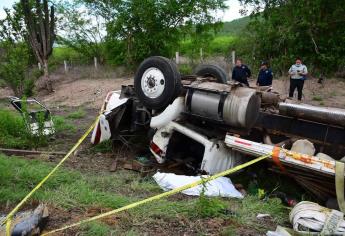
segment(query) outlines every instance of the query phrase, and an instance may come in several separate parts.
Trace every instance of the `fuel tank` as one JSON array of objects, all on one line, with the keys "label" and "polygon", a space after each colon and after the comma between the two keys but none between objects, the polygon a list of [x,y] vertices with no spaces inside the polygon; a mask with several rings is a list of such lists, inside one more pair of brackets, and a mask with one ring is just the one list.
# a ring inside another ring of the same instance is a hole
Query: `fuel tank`
[{"label": "fuel tank", "polygon": [[187,110],[190,114],[206,119],[224,123],[236,127],[249,129],[254,125],[258,117],[261,104],[261,99],[256,90],[250,88],[210,82],[207,82],[188,87],[185,101]]}]

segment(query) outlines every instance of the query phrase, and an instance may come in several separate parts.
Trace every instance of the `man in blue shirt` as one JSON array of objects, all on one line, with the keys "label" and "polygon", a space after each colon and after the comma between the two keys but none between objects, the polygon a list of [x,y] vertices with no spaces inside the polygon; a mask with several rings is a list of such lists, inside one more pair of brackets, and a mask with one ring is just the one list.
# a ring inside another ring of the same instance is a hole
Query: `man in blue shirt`
[{"label": "man in blue shirt", "polygon": [[247,65],[242,64],[242,60],[241,59],[237,59],[236,61],[236,65],[233,69],[232,74],[232,79],[248,86],[249,88],[248,78],[252,77],[251,76],[251,72]]},{"label": "man in blue shirt", "polygon": [[269,68],[268,67],[268,63],[266,62],[262,62],[261,65],[260,70],[258,76],[257,82],[257,86],[272,86],[272,82],[273,76],[272,70]]}]

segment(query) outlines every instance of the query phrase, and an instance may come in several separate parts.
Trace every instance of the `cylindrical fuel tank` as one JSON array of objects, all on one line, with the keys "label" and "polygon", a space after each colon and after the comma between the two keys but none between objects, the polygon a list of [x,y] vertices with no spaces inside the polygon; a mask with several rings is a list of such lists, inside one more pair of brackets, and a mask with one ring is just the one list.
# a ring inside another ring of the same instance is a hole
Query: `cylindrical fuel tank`
[{"label": "cylindrical fuel tank", "polygon": [[237,127],[237,126],[247,128],[251,128],[255,123],[259,115],[260,105],[261,107],[261,101],[260,97],[254,89],[247,88],[243,87],[238,87],[230,91],[231,92],[227,97],[224,103],[223,112],[223,119],[230,125]]},{"label": "cylindrical fuel tank", "polygon": [[235,87],[229,92],[219,92],[204,90],[188,90],[186,97],[186,106],[190,113],[198,116],[217,121],[220,121],[235,127],[246,128],[251,128],[255,123],[258,117],[261,103],[260,97],[254,89],[239,87]]},{"label": "cylindrical fuel tank", "polygon": [[288,116],[295,117],[318,122],[323,123],[338,125],[345,127],[345,110],[343,109],[323,107],[319,107],[305,104],[297,104],[283,103],[279,103],[279,114]]}]

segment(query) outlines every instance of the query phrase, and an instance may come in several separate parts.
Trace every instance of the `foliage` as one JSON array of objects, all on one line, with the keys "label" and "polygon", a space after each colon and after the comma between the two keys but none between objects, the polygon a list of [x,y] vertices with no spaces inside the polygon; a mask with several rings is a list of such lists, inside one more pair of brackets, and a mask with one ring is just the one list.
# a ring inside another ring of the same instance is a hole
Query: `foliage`
[{"label": "foliage", "polygon": [[21,149],[30,148],[36,148],[39,146],[43,146],[47,145],[47,138],[44,136],[34,136],[29,133],[24,122],[23,118],[19,115],[7,110],[0,110],[0,131],[1,129],[0,138],[0,146],[7,148],[17,148]]},{"label": "foliage", "polygon": [[196,214],[201,217],[204,218],[220,216],[220,215],[224,214],[224,210],[226,209],[226,205],[220,199],[216,198],[212,198],[205,196],[205,185],[199,197],[199,200],[196,204]]},{"label": "foliage", "polygon": [[31,96],[33,95],[34,85],[36,79],[41,75],[39,71],[32,68],[32,65],[36,63],[33,53],[26,40],[27,38],[27,33],[23,18],[23,10],[20,4],[16,2],[11,9],[4,8],[6,17],[0,21],[0,80],[3,80],[7,86],[11,88],[16,96],[21,97],[22,95]]},{"label": "foliage", "polygon": [[5,8],[3,9],[5,13],[6,17],[5,18],[0,20],[0,41],[8,41],[12,43],[17,42],[22,42],[26,40],[27,34],[24,21],[23,18],[23,10],[20,4],[19,3],[15,3],[10,10],[10,8]]},{"label": "foliage", "polygon": [[85,230],[86,232],[82,235],[89,236],[99,236],[112,235],[112,232],[110,227],[106,224],[99,222],[90,222],[82,226],[84,232]]},{"label": "foliage", "polygon": [[133,1],[96,1],[84,0],[86,6],[102,16],[106,21],[107,38],[106,38],[107,44],[119,51],[116,55],[120,55],[129,64],[138,62],[151,55],[161,55],[169,57],[173,54],[181,38],[185,35],[194,31],[198,36],[198,38],[205,36],[204,32],[208,30],[217,20],[213,13],[217,10],[223,9],[226,7],[223,0],[209,0],[187,1],[183,0],[163,1],[154,0],[144,1],[135,0]]},{"label": "foliage", "polygon": [[250,17],[249,16],[246,16],[241,18],[228,22],[224,22],[223,24],[223,27],[219,29],[218,35],[225,36],[238,36],[240,37],[246,29],[246,28],[250,21]]},{"label": "foliage", "polygon": [[79,108],[79,109],[67,115],[66,118],[71,119],[78,119],[83,118],[86,114],[86,112],[81,108]]},{"label": "foliage", "polygon": [[100,16],[96,14],[91,10],[84,7],[78,2],[65,1],[61,1],[58,5],[58,10],[59,22],[58,26],[59,32],[58,43],[67,47],[82,55],[87,60],[91,60],[96,56],[102,64],[103,63],[105,54],[104,33],[104,20]]},{"label": "foliage", "polygon": [[291,0],[271,0],[267,1],[245,0],[241,0],[241,4],[254,6],[252,14],[252,20],[248,27],[247,33],[245,41],[241,43],[242,49],[241,54],[249,56],[251,61],[262,60],[270,60],[272,65],[276,65],[276,71],[285,72],[294,61],[297,56],[302,57],[307,65],[314,69],[314,75],[317,70],[321,73],[330,72],[334,72],[344,65],[345,61],[343,57],[345,50],[343,43],[345,35],[345,28],[343,27],[345,11],[345,5],[335,0],[330,1],[320,0],[309,0],[305,1]]},{"label": "foliage", "polygon": [[112,140],[106,140],[106,141],[99,143],[91,148],[91,152],[96,153],[105,153],[112,152],[113,149]]},{"label": "foliage", "polygon": [[73,132],[76,130],[76,127],[68,122],[64,117],[60,116],[53,116],[53,120],[56,132],[68,131]]},{"label": "foliage", "polygon": [[193,69],[191,65],[187,64],[183,64],[179,65],[179,69],[178,67],[180,73],[183,75],[191,75],[193,71]]},{"label": "foliage", "polygon": [[11,43],[7,41],[0,44],[0,48],[2,49],[2,53],[0,55],[0,79],[4,80],[5,82],[12,90],[17,97],[20,97],[24,95],[28,96],[32,96],[34,88],[34,83],[40,74],[40,72],[34,69],[30,68],[30,55],[28,47],[25,43]]},{"label": "foliage", "polygon": [[[166,199],[161,199],[132,209],[122,214],[117,214],[115,228],[116,235],[123,235],[127,231],[140,231],[143,222],[147,225],[153,224],[160,225],[174,224],[183,219],[187,227],[198,221],[202,216],[198,210],[202,206],[208,206],[204,216],[213,220],[222,219],[236,223],[236,227],[247,227],[262,233],[268,232],[267,226],[256,220],[256,215],[263,212],[272,215],[272,221],[278,224],[282,224],[288,220],[287,210],[278,199],[270,199],[266,202],[261,201],[256,197],[248,196],[242,200],[225,198],[205,198],[206,204],[201,204],[199,199],[179,195]],[[41,201],[56,206],[60,209],[68,211],[68,209],[95,209],[106,210],[110,208],[114,209],[145,198],[161,193],[160,189],[151,177],[144,178],[138,173],[130,171],[120,170],[112,173],[89,169],[82,172],[61,167],[33,196],[32,200]],[[0,191],[0,203],[13,204],[21,200],[53,167],[53,163],[45,163],[41,160],[27,160],[15,157],[7,157],[0,154],[0,177],[2,181]],[[99,232],[108,231],[99,223],[86,224],[81,230],[85,233],[95,235]],[[214,211],[213,206],[219,211]],[[226,207],[226,211],[221,210]],[[220,204],[224,206],[219,208]],[[229,232],[234,230],[226,230]]]},{"label": "foliage", "polygon": [[185,55],[191,57],[197,58],[200,54],[200,47],[202,47],[203,51],[203,55],[204,57],[217,55],[224,55],[235,42],[236,40],[236,36],[227,36],[217,35],[208,41],[208,43],[204,45],[199,47],[195,46],[195,44],[191,39],[187,39],[181,42],[180,50],[181,54],[181,55]]}]

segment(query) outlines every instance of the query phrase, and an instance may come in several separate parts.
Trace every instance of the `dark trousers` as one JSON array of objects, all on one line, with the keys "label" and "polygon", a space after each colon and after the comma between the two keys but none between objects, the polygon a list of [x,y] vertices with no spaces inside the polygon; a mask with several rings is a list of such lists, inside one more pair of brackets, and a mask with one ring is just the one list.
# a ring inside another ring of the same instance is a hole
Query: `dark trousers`
[{"label": "dark trousers", "polygon": [[298,95],[298,100],[301,100],[302,98],[302,92],[304,84],[304,80],[300,79],[290,79],[290,84],[289,97],[292,98],[295,90],[297,87]]}]

